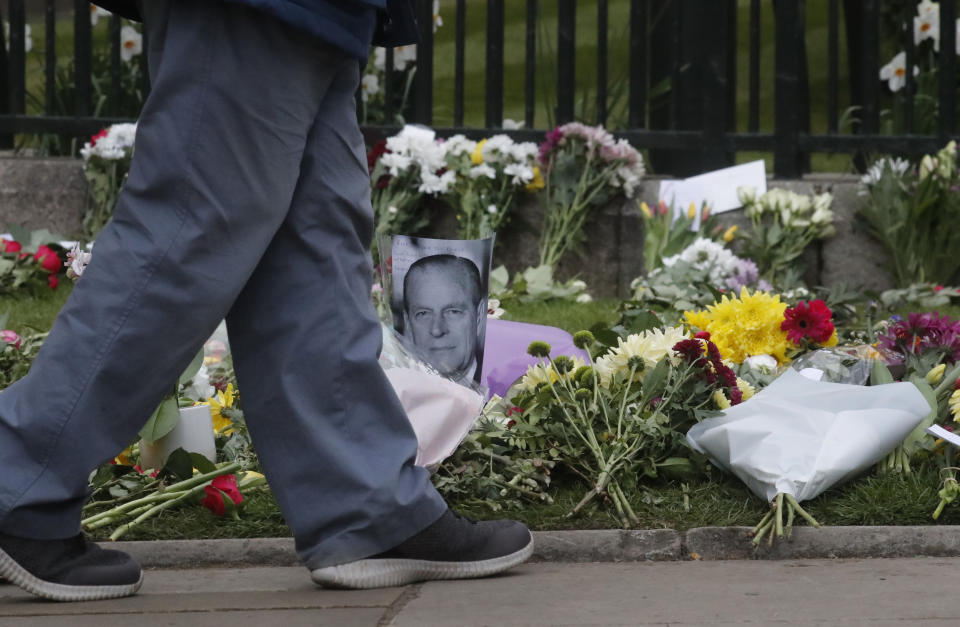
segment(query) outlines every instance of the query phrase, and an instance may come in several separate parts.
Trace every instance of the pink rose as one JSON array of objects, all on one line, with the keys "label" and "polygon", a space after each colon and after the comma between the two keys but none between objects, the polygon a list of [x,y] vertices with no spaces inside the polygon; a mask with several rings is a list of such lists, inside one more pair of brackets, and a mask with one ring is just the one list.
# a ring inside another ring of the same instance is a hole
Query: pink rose
[{"label": "pink rose", "polygon": [[2,330],[0,333],[0,341],[10,344],[19,349],[21,344],[21,339],[19,335],[15,332],[11,330]]}]

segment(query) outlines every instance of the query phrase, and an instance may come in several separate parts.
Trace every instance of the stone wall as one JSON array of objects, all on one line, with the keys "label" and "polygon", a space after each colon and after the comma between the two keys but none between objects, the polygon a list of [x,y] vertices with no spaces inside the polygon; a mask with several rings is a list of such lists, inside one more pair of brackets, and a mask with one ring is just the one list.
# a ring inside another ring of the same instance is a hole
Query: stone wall
[{"label": "stone wall", "polygon": [[[792,181],[769,180],[768,187],[784,187],[803,194],[827,191],[834,195],[833,208],[836,214],[836,236],[805,254],[806,278],[812,284],[834,286],[841,283],[858,290],[881,290],[892,286],[890,278],[883,268],[883,251],[854,219],[856,208],[862,200],[857,194],[857,177],[819,174]],[[0,157],[0,229],[12,223],[34,228],[46,228],[72,238],[80,232],[85,200],[86,186],[80,161],[71,159],[35,159]],[[558,272],[560,278],[579,277],[586,281],[595,297],[627,297],[632,279],[643,273],[643,218],[635,202],[619,201],[598,214],[585,228],[586,244],[582,255],[571,254],[561,262]],[[505,264],[512,272],[536,264],[538,232],[543,210],[535,201],[529,201],[519,207],[508,228],[498,237],[494,265]],[[451,212],[435,211],[436,215],[428,234],[439,237],[449,237],[456,231]],[[651,205],[655,204],[659,181],[653,177],[645,182],[642,198]],[[722,225],[748,224],[741,210],[718,215]]]}]

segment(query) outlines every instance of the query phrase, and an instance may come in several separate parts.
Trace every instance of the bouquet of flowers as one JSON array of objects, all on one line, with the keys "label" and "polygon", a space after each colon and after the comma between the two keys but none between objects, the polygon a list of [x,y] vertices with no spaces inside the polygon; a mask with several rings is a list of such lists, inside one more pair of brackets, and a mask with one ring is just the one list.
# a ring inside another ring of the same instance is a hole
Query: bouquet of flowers
[{"label": "bouquet of flowers", "polygon": [[454,207],[459,226],[458,237],[462,239],[479,239],[487,237],[496,232],[507,222],[512,206],[518,194],[540,190],[544,185],[537,162],[538,147],[530,142],[516,143],[508,135],[496,135],[476,143],[458,134],[444,142],[448,167],[456,173],[456,180],[450,187],[446,200]]},{"label": "bouquet of flowers", "polygon": [[[543,342],[533,342],[527,350],[541,362],[529,368],[511,402],[515,405],[511,425],[518,438],[533,433],[525,445],[564,465],[587,482],[590,488],[568,515],[574,515],[599,495],[610,500],[623,527],[638,521],[625,492],[641,476],[655,477],[663,468],[691,467],[683,440],[683,432],[698,419],[751,396],[754,391],[724,363],[716,346],[707,336],[691,338],[680,328],[665,328],[628,336],[588,365],[580,359],[563,356],[550,359],[550,346]],[[590,349],[596,341],[591,333],[583,330],[573,336],[576,347]]]},{"label": "bouquet of flowers", "polygon": [[546,204],[544,225],[540,241],[540,265],[555,265],[568,250],[579,245],[583,238],[583,227],[590,214],[620,193],[630,199],[634,196],[645,173],[642,156],[625,140],[617,140],[602,127],[592,127],[577,123],[568,123],[549,132],[540,147],[540,159],[545,171]]},{"label": "bouquet of flowers", "polygon": [[87,204],[83,220],[84,235],[92,241],[113,214],[117,199],[128,175],[134,147],[136,124],[116,124],[102,130],[90,138],[79,151],[84,161],[84,173],[88,183]]},{"label": "bouquet of flowers", "polygon": [[420,127],[406,126],[398,134],[375,146],[368,156],[368,164],[371,170],[372,198],[377,234],[415,233],[428,224],[429,218],[422,210],[422,202],[425,197],[446,195],[456,179],[456,173],[448,168],[446,160],[447,149],[442,142],[437,141],[432,130]]},{"label": "bouquet of flowers", "polygon": [[[34,358],[49,333],[32,332],[21,335],[10,329],[2,329],[0,333],[0,390],[4,389],[27,374]],[[6,324],[5,315],[0,327]]]},{"label": "bouquet of flowers", "polygon": [[807,246],[815,240],[832,237],[835,232],[833,221],[834,215],[830,208],[832,197],[829,193],[807,196],[782,189],[773,189],[757,197],[753,188],[739,188],[738,196],[751,222],[750,232],[738,231],[735,238],[740,242],[743,254],[757,263],[763,276],[774,283],[779,281],[789,282],[788,277],[796,277],[797,260]]},{"label": "bouquet of flowers", "polygon": [[960,182],[956,160],[957,154],[956,143],[952,141],[935,155],[925,155],[918,168],[900,168],[894,161],[882,160],[871,169],[872,174],[863,183],[866,193],[866,202],[857,212],[874,236],[882,245],[887,253],[888,269],[896,285],[902,288],[918,282],[948,283],[960,268],[960,258],[955,254],[960,241],[956,225],[960,219],[960,199],[955,191]]},{"label": "bouquet of flowers", "polygon": [[822,300],[802,301],[792,307],[781,301],[780,296],[758,291],[752,293],[745,287],[740,290],[739,296],[723,297],[705,310],[685,311],[684,318],[691,327],[708,332],[724,356],[738,365],[750,357],[766,355],[774,357],[781,366],[800,353],[820,347],[835,346],[839,341],[832,320],[832,313]]},{"label": "bouquet of flowers", "polygon": [[[697,208],[692,202],[685,215],[677,215],[662,199],[653,209],[644,202],[640,203],[641,212],[644,218],[644,254],[645,270],[648,274],[661,267],[665,258],[674,256],[687,248],[697,240],[702,239],[714,231],[714,221],[706,204],[700,210],[700,223],[697,229],[692,228],[697,217]],[[738,227],[731,227],[723,234],[725,241],[731,241]]]},{"label": "bouquet of flowers", "polygon": [[59,275],[63,264],[58,252],[60,246],[55,243],[59,238],[46,230],[29,232],[11,225],[10,229],[17,232],[18,239],[0,239],[0,294],[11,293],[24,289],[57,288],[59,284]]}]

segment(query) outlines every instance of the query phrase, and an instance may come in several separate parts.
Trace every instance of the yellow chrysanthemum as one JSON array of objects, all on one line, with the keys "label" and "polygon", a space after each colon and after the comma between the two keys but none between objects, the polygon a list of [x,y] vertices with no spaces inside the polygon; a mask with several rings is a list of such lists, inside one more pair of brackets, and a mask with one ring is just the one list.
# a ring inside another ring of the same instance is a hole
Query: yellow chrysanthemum
[{"label": "yellow chrysanthemum", "polygon": [[234,388],[232,383],[227,386],[226,391],[218,391],[215,397],[208,398],[213,422],[214,431],[217,433],[229,434],[232,430],[233,424],[229,417],[223,415],[222,410],[233,408],[234,398]]},{"label": "yellow chrysanthemum", "polygon": [[955,421],[960,422],[960,390],[955,390],[951,395],[948,402],[950,411]]},{"label": "yellow chrysanthemum", "polygon": [[[520,385],[523,390],[530,392],[534,392],[539,384],[551,384],[556,383],[560,380],[560,376],[551,364],[545,365],[530,365],[525,374],[521,379]],[[571,358],[571,365],[565,376],[569,379],[577,369],[585,365],[585,361],[578,357]]]},{"label": "yellow chrysanthemum", "polygon": [[740,364],[746,358],[754,355],[767,354],[774,356],[781,364],[789,360],[787,356],[787,333],[780,328],[787,305],[779,300],[779,296],[759,291],[751,293],[745,286],[737,297],[724,296],[705,311],[683,312],[687,323],[711,334],[711,339],[717,346],[723,357]]},{"label": "yellow chrysanthemum", "polygon": [[742,401],[745,401],[754,396],[756,392],[754,388],[750,383],[745,380],[738,377],[737,380],[737,385],[742,395]]},{"label": "yellow chrysanthemum", "polygon": [[732,406],[730,401],[723,392],[724,391],[718,389],[714,392],[713,396],[713,400],[718,409],[723,410],[729,409]]}]

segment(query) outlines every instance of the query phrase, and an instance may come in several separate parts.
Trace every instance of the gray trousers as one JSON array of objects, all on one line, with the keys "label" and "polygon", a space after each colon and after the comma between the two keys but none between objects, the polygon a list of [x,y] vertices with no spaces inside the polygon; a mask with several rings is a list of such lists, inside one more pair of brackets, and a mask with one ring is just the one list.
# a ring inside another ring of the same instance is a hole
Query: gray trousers
[{"label": "gray trousers", "polygon": [[131,172],[113,218],[96,239],[92,261],[72,293],[28,376],[0,394],[0,531],[32,538],[61,538],[77,534],[90,471],[124,449],[221,319],[226,318],[245,415],[262,465],[305,564],[311,568],[346,562],[387,550],[434,522],[447,508],[423,469],[413,466],[417,442],[401,406],[377,362],[382,335],[370,300],[372,213],[364,147],[353,102],[361,71],[357,60],[255,10],[229,3],[188,0],[151,0],[144,5],[153,89],[141,115]]}]

